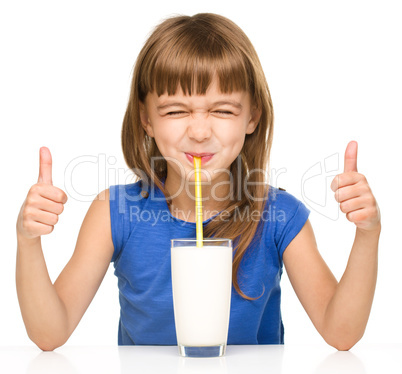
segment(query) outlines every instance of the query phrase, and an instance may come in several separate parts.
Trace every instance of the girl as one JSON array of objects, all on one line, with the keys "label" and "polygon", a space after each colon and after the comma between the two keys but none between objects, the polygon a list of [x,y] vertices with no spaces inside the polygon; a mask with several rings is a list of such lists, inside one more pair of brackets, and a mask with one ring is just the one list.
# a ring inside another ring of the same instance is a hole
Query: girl
[{"label": "girl", "polygon": [[373,299],[376,280],[378,242],[381,229],[379,209],[365,177],[357,172],[357,142],[349,143],[345,155],[345,171],[333,180],[332,187],[341,210],[356,227],[356,236],[344,275],[338,284],[318,252],[307,207],[289,193],[268,185],[266,175],[273,135],[273,109],[269,90],[260,62],[251,43],[239,27],[224,17],[212,14],[198,14],[192,17],[180,16],[167,19],[156,28],[143,47],[136,62],[128,105],[122,127],[122,145],[126,163],[140,179],[134,184],[113,186],[99,194],[90,207],[81,227],[74,254],[53,285],[50,280],[42,252],[40,236],[51,233],[67,200],[66,193],[52,185],[50,151],[41,147],[38,183],[32,186],[22,207],[17,222],[17,290],[21,311],[29,337],[43,350],[53,350],[66,342],[88,308],[112,260],[118,280],[121,311],[118,335],[118,344],[176,345],[170,271],[170,238],[195,238],[195,214],[193,156],[202,157],[203,224],[205,237],[215,236],[232,239],[234,244],[233,283],[228,344],[283,344],[284,336],[280,307],[280,280],[284,264],[296,293],[316,328],[326,342],[340,350],[350,349],[363,335]]}]

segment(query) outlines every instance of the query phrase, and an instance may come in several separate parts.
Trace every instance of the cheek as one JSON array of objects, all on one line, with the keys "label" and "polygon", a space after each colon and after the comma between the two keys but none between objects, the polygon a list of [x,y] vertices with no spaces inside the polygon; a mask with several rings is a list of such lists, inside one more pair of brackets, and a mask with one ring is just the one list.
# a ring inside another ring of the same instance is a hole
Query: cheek
[{"label": "cheek", "polygon": [[244,139],[237,139],[229,148],[230,155],[231,161],[232,162],[236,159],[239,154],[240,154],[244,144]]},{"label": "cheek", "polygon": [[172,157],[177,158],[177,149],[181,143],[182,136],[180,131],[178,127],[174,128],[170,126],[154,126],[154,139],[159,150],[163,157]]},{"label": "cheek", "polygon": [[229,126],[219,133],[219,140],[221,144],[232,152],[239,154],[243,146],[245,139],[245,127],[238,123],[233,126]]},{"label": "cheek", "polygon": [[186,124],[185,122],[176,120],[176,121],[171,120],[159,117],[156,115],[151,117],[151,119],[155,136],[168,142],[171,139],[177,138],[181,132],[182,133],[185,130]]}]

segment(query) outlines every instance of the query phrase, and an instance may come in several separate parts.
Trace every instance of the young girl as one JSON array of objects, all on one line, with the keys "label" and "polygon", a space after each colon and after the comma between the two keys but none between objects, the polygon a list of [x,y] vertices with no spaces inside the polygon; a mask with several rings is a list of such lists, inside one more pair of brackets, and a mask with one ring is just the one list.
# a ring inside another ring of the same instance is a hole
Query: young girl
[{"label": "young girl", "polygon": [[196,238],[193,157],[202,157],[202,179],[204,237],[231,238],[234,244],[233,283],[228,344],[283,344],[284,336],[280,307],[281,293],[279,284],[284,263],[295,292],[316,328],[326,342],[340,350],[348,350],[362,337],[368,320],[376,282],[378,242],[381,228],[379,209],[365,177],[357,172],[357,142],[349,143],[345,155],[345,171],[333,180],[332,187],[341,210],[356,227],[356,236],[344,275],[338,283],[318,252],[307,207],[286,191],[268,185],[266,175],[273,135],[273,109],[269,90],[260,62],[250,41],[238,26],[224,17],[212,14],[198,14],[192,17],[180,16],[167,19],[156,28],[143,47],[136,62],[128,105],[122,128],[122,147],[127,164],[140,179],[134,184],[113,186],[99,194],[90,207],[81,227],[74,254],[53,285],[50,280],[41,248],[41,235],[51,233],[67,200],[66,193],[52,185],[51,156],[48,148],[41,148],[39,179],[29,192],[20,212],[17,223],[17,261],[16,276],[18,297],[23,318],[29,337],[43,350],[52,350],[64,344],[77,326],[99,287],[112,260],[118,280],[121,310],[118,337],[118,344],[176,345],[170,267],[170,238]]}]

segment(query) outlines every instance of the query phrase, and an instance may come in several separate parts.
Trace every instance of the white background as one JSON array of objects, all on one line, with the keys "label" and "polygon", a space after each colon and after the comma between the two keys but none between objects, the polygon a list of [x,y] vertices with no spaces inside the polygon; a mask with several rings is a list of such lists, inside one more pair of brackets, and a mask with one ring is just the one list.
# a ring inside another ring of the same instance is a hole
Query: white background
[{"label": "white background", "polygon": [[[53,282],[72,254],[81,223],[93,197],[111,184],[131,182],[121,153],[120,128],[128,98],[132,69],[137,55],[151,29],[164,18],[175,13],[190,15],[200,12],[219,13],[235,21],[247,34],[257,50],[269,84],[275,111],[275,131],[271,162],[274,185],[282,187],[306,203],[311,210],[310,217],[321,254],[339,280],[343,272],[353,243],[355,228],[338,209],[329,185],[334,175],[343,170],[344,149],[351,139],[359,143],[358,170],[366,176],[381,208],[383,229],[381,234],[377,290],[368,327],[361,343],[400,343],[402,330],[400,216],[401,160],[400,140],[402,90],[401,17],[398,1],[204,1],[198,3],[187,1],[1,1],[0,9],[1,66],[0,70],[1,176],[0,190],[2,198],[0,284],[1,295],[0,324],[0,345],[32,345],[26,334],[15,291],[16,220],[20,207],[31,185],[36,183],[38,175],[39,147],[48,146],[53,154],[53,183],[67,192],[69,200],[53,234],[42,238],[42,242],[50,276]],[[116,345],[119,311],[117,282],[112,264],[98,292],[67,345]],[[294,293],[284,272],[283,279],[283,313],[286,343],[325,343],[315,330]]]}]

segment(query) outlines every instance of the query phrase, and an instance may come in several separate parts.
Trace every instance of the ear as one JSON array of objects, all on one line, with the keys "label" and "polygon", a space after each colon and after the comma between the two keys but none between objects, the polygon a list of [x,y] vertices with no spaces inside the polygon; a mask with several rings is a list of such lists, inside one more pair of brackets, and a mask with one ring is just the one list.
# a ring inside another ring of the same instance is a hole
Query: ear
[{"label": "ear", "polygon": [[251,115],[248,125],[247,123],[246,134],[252,134],[255,130],[259,122],[262,112],[262,110],[258,108],[254,107],[251,111]]},{"label": "ear", "polygon": [[154,134],[152,126],[150,122],[150,121],[146,107],[146,105],[142,102],[140,100],[139,104],[140,112],[140,116],[141,124],[145,131],[150,137],[154,137]]}]

